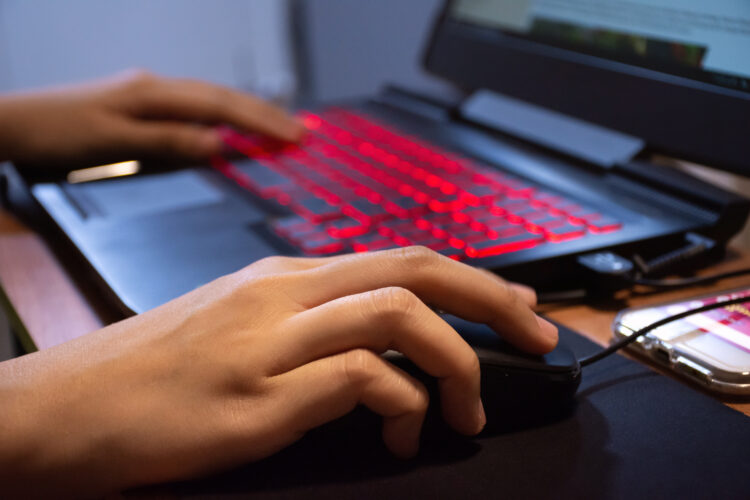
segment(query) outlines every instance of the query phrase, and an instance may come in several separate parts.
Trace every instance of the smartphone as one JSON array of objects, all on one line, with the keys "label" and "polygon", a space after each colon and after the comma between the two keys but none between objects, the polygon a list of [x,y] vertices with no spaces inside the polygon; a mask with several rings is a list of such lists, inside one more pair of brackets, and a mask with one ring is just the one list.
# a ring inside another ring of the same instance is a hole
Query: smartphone
[{"label": "smartphone", "polygon": [[749,301],[700,313],[665,325],[650,332],[631,344],[630,348],[641,352],[657,362],[709,390],[722,395],[750,396],[750,287],[721,293],[702,296],[687,300],[646,307],[626,309],[618,314],[612,327],[616,339],[627,337],[642,328],[663,318],[705,305],[736,298],[747,297]]}]

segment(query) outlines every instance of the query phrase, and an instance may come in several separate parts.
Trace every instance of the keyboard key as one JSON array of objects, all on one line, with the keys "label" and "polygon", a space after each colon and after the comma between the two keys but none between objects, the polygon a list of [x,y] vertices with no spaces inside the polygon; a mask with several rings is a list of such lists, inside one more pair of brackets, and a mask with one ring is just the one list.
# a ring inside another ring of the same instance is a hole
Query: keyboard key
[{"label": "keyboard key", "polygon": [[460,234],[461,239],[465,241],[467,244],[471,245],[475,243],[479,243],[487,240],[488,239],[487,235],[483,232],[468,232],[470,233]]},{"label": "keyboard key", "polygon": [[441,248],[433,249],[436,252],[456,260],[462,260],[463,254],[462,252],[452,247],[449,246]]},{"label": "keyboard key", "polygon": [[380,237],[381,239],[373,241],[367,243],[363,243],[355,239],[352,243],[352,247],[355,252],[361,252],[383,250],[398,247],[392,240]]},{"label": "keyboard key", "polygon": [[247,182],[249,187],[259,192],[262,196],[266,196],[275,191],[283,190],[292,188],[295,184],[292,180],[265,166],[251,160],[244,160],[240,162],[233,162],[232,165],[236,170],[242,174],[242,179]]},{"label": "keyboard key", "polygon": [[347,217],[330,222],[326,224],[326,229],[329,235],[335,238],[348,238],[362,235],[368,232],[371,226],[362,223],[357,220]]},{"label": "keyboard key", "polygon": [[354,251],[361,252],[371,250],[379,250],[387,248],[391,248],[396,246],[390,238],[388,238],[377,232],[370,232],[353,238],[352,245]]},{"label": "keyboard key", "polygon": [[332,254],[341,252],[346,248],[344,243],[329,236],[325,235],[324,237],[318,238],[313,238],[302,240],[299,244],[304,253],[311,255],[319,255]]},{"label": "keyboard key", "polygon": [[358,219],[361,217],[371,222],[377,221],[387,217],[389,213],[385,208],[380,205],[372,203],[366,199],[361,198],[351,202],[347,205],[355,210],[358,214],[353,216]]},{"label": "keyboard key", "polygon": [[543,242],[544,238],[540,236],[526,233],[512,237],[493,240],[488,239],[481,242],[471,244],[466,250],[467,257],[478,258],[498,255],[515,251],[531,248]]},{"label": "keyboard key", "polygon": [[601,216],[592,221],[589,226],[589,230],[595,233],[604,233],[616,231],[622,228],[622,222],[608,216]]},{"label": "keyboard key", "polygon": [[556,227],[549,228],[545,228],[545,232],[549,241],[558,242],[579,238],[586,235],[586,227],[584,226],[567,223]]},{"label": "keyboard key", "polygon": [[284,234],[301,230],[302,229],[308,229],[312,230],[315,226],[306,219],[300,216],[291,216],[277,219],[272,223],[272,227],[278,232]]},{"label": "keyboard key", "polygon": [[531,202],[533,206],[550,206],[554,207],[565,204],[566,200],[559,196],[549,192],[537,191],[533,196],[533,198]]},{"label": "keyboard key", "polygon": [[410,196],[399,196],[394,198],[389,199],[388,201],[396,206],[400,209],[405,210],[410,210],[423,206],[419,203]]},{"label": "keyboard key", "polygon": [[298,213],[310,221],[316,223],[334,219],[341,217],[341,212],[339,208],[318,197],[308,197],[300,201],[293,202],[292,208]]}]

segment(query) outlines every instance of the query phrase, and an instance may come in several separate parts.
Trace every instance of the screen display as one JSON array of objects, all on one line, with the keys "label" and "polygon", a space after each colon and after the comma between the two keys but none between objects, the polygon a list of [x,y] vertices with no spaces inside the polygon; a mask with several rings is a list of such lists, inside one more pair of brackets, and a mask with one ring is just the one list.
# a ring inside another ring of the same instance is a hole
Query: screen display
[{"label": "screen display", "polygon": [[711,83],[725,87],[750,92],[750,0],[454,0],[449,14],[453,20],[571,50]]}]

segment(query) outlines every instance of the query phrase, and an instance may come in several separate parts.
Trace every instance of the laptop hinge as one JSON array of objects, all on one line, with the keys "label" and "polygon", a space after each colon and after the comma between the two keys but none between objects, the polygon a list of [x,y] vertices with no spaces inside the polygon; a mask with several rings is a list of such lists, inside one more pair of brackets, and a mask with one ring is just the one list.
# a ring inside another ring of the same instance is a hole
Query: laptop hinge
[{"label": "laptop hinge", "polygon": [[459,116],[466,121],[481,125],[598,166],[609,169],[618,164],[630,161],[644,149],[646,143],[642,139],[559,113],[487,90],[477,90],[459,106]]},{"label": "laptop hinge", "polygon": [[435,87],[427,89],[419,88],[412,88],[398,84],[387,84],[371,99],[375,102],[434,120],[449,120],[466,97],[465,93],[451,87]]}]

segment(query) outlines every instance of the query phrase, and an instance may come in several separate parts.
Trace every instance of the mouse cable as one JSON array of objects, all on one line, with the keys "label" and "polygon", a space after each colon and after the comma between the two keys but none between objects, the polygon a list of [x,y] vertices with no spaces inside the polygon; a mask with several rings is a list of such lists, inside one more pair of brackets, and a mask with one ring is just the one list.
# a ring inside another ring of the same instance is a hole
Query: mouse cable
[{"label": "mouse cable", "polygon": [[634,342],[639,338],[656,329],[669,323],[700,313],[740,303],[750,302],[750,296],[745,296],[705,305],[663,318],[638,330],[630,335],[618,341],[613,343],[608,347],[592,355],[579,359],[579,364],[584,367],[600,360],[608,356],[626,346]]},{"label": "mouse cable", "polygon": [[[711,283],[728,278],[750,274],[750,268],[736,270],[705,276],[670,279],[652,279],[647,277],[648,274],[635,268],[647,268],[662,267],[637,263],[641,260],[637,256],[633,260],[627,259],[609,251],[604,251],[591,254],[585,254],[577,257],[577,262],[588,277],[596,286],[590,290],[604,291],[608,290],[613,291],[633,285],[640,285],[658,289],[672,289]],[[544,299],[566,297],[558,292]],[[586,287],[587,292],[591,291]]]},{"label": "mouse cable", "polygon": [[[717,281],[729,278],[741,276],[750,274],[750,268],[746,268],[737,270],[719,273],[712,275],[686,278],[664,279],[647,279],[624,274],[619,279],[630,285],[639,285],[648,287],[654,289],[675,289],[700,285],[711,284]],[[585,288],[538,293],[538,303],[543,304],[559,302],[564,302],[584,299],[590,296],[591,291]]]}]

